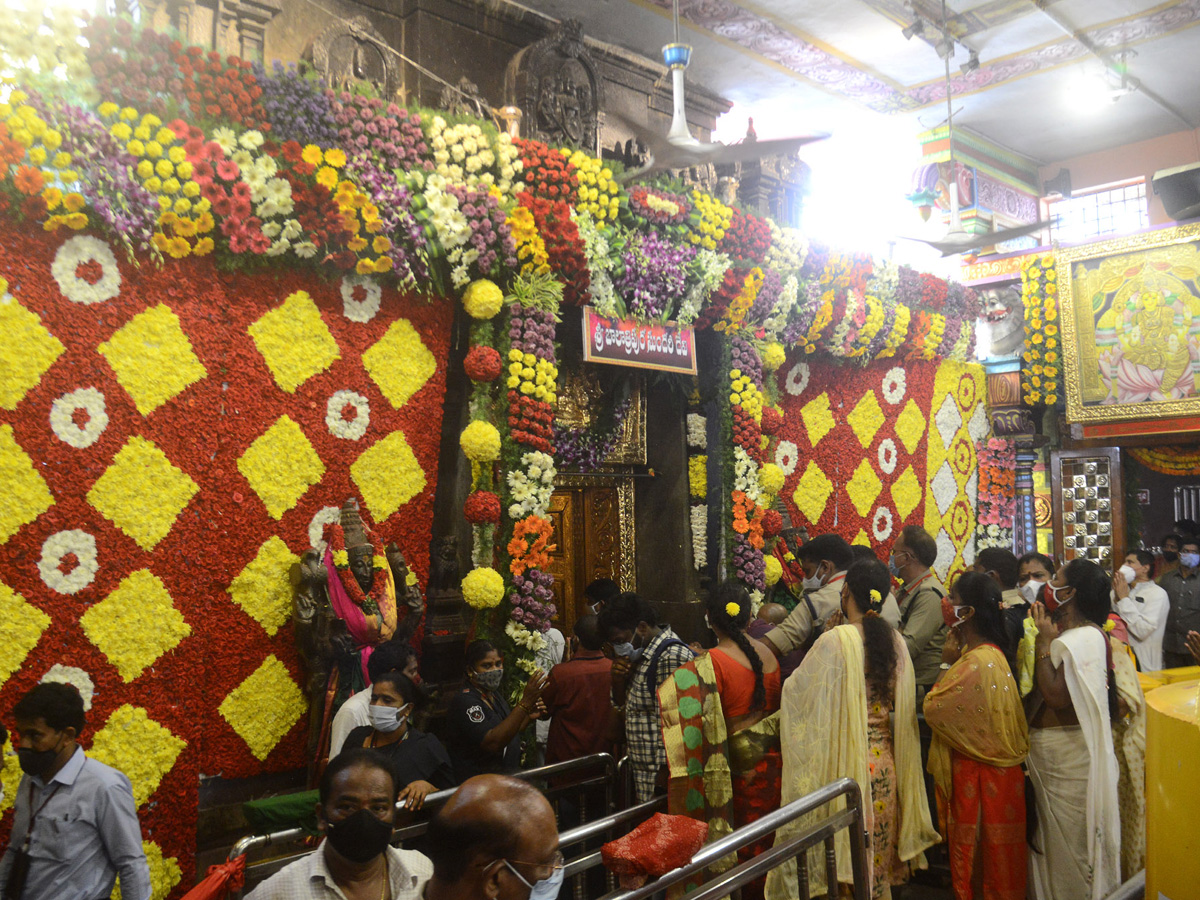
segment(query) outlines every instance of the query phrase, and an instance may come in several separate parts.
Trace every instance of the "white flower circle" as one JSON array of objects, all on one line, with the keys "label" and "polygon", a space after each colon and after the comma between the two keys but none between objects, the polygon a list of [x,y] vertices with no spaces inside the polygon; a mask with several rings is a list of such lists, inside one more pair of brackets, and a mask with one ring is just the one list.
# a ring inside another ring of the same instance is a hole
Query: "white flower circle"
[{"label": "white flower circle", "polygon": [[[66,393],[53,402],[50,412],[50,425],[55,435],[66,444],[77,449],[84,449],[95,443],[107,428],[108,422],[104,395],[94,387],[85,387]],[[87,416],[81,425],[76,418],[77,411]]]},{"label": "white flower circle", "polygon": [[308,529],[308,537],[312,548],[323,554],[326,548],[326,543],[323,538],[325,525],[340,522],[340,509],[336,506],[324,506],[313,516]]},{"label": "white flower circle", "polygon": [[789,394],[797,396],[803,393],[808,384],[810,376],[810,371],[807,362],[799,361],[789,371],[785,380],[785,387]]},{"label": "white flower circle", "polygon": [[81,530],[68,530],[52,534],[43,542],[41,558],[38,563],[39,574],[47,586],[58,593],[72,595],[91,584],[98,569],[98,559],[95,537]]},{"label": "white flower circle", "polygon": [[78,690],[83,701],[83,708],[85,712],[91,710],[94,692],[94,684],[89,674],[84,669],[55,663],[41,678],[40,683],[63,683],[72,685]]},{"label": "white flower circle", "polygon": [[[363,323],[371,321],[380,310],[382,295],[382,289],[376,281],[366,276],[356,275],[349,275],[342,278],[341,289],[344,315],[352,322]],[[360,291],[364,293],[363,299],[357,299],[356,294]]]},{"label": "white flower circle", "polygon": [[897,465],[898,459],[898,451],[895,443],[891,438],[886,438],[881,441],[877,451],[879,467],[884,474],[891,475],[894,471]]},{"label": "white flower circle", "polygon": [[872,532],[873,536],[877,542],[883,542],[890,538],[892,534],[894,525],[893,516],[889,508],[885,506],[880,506],[876,511],[872,521]]},{"label": "white flower circle", "polygon": [[[116,258],[108,244],[92,236],[82,235],[70,238],[61,245],[51,266],[51,272],[64,296],[72,302],[88,305],[105,301],[118,295],[121,287],[121,277]],[[99,278],[94,281],[80,275],[79,268],[87,263],[96,263],[100,269]]]},{"label": "white flower circle", "polygon": [[788,441],[780,441],[777,447],[775,455],[775,464],[779,466],[786,476],[793,474],[798,463],[798,447],[794,442]]},{"label": "white flower circle", "polygon": [[884,376],[881,385],[884,398],[891,405],[899,404],[904,398],[906,393],[906,372],[901,366],[891,368]]},{"label": "white flower circle", "polygon": [[[351,390],[341,390],[336,392],[329,398],[325,420],[330,433],[337,437],[350,440],[358,440],[366,433],[370,417],[369,403],[366,397]],[[347,419],[347,410],[353,410],[353,417]]]}]

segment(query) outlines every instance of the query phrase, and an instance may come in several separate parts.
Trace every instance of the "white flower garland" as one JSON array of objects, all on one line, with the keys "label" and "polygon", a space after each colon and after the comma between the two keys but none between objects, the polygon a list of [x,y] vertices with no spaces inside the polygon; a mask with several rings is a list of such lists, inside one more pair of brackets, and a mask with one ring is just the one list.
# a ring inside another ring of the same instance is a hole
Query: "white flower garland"
[{"label": "white flower garland", "polygon": [[[343,311],[346,318],[354,323],[366,323],[372,320],[381,308],[382,288],[373,278],[357,275],[347,275],[342,280],[340,289],[343,302]],[[355,299],[355,288],[362,288],[366,295],[362,300]]]},{"label": "white flower garland", "polygon": [[531,631],[521,624],[513,620],[509,620],[505,627],[505,632],[518,646],[523,647],[536,654],[546,648],[546,640],[541,633]]},{"label": "white flower garland", "polygon": [[61,683],[73,685],[79,692],[83,701],[83,709],[86,713],[91,710],[94,693],[94,684],[89,674],[81,668],[55,663],[40,679],[40,683]]},{"label": "white flower garland", "polygon": [[704,450],[707,448],[706,417],[695,413],[688,413],[687,418],[687,444],[690,449]]},{"label": "white flower garland", "polygon": [[801,395],[807,387],[810,377],[810,370],[808,364],[803,361],[799,361],[789,371],[785,380],[785,388],[790,395],[795,396]]},{"label": "white flower garland", "polygon": [[690,512],[690,518],[694,568],[698,570],[703,569],[707,564],[707,531],[708,509],[707,505],[691,505]]},{"label": "white flower garland", "polygon": [[798,463],[798,447],[794,442],[783,440],[777,445],[775,456],[775,464],[779,466],[786,476],[790,476],[794,473]]},{"label": "white flower garland", "polygon": [[726,273],[733,263],[728,255],[701,248],[689,265],[687,292],[681,302],[676,317],[677,324],[681,326],[690,325],[698,316],[703,307],[713,293],[723,284]]},{"label": "white flower garland", "polygon": [[[77,449],[85,449],[95,443],[106,429],[109,421],[106,411],[104,394],[93,387],[85,387],[66,393],[53,401],[49,416],[50,425],[55,435],[66,444]],[[72,414],[78,409],[82,409],[88,414],[88,420],[82,427],[76,424]]]},{"label": "white flower garland", "polygon": [[889,539],[892,535],[894,524],[893,516],[889,508],[885,506],[881,506],[877,509],[872,521],[872,532],[873,536],[877,542],[883,542]]},{"label": "white flower garland", "polygon": [[772,336],[777,336],[785,327],[789,318],[799,299],[799,281],[795,275],[790,275],[785,281],[779,300],[771,313],[765,320],[763,326],[766,333]]},{"label": "white flower garland", "polygon": [[336,506],[324,506],[311,519],[308,529],[308,537],[311,547],[323,555],[327,545],[323,537],[325,525],[340,522],[340,509]]},{"label": "white flower garland", "polygon": [[906,372],[902,367],[896,366],[888,370],[883,377],[881,384],[882,393],[886,401],[891,405],[897,405],[903,400],[906,394]]},{"label": "white flower garland", "polygon": [[515,470],[508,472],[506,477],[513,499],[508,511],[510,518],[518,520],[530,515],[544,516],[549,505],[557,472],[552,456],[539,451],[533,451],[523,455],[520,462],[525,471]]},{"label": "white flower garland", "polygon": [[761,489],[758,476],[758,465],[748,455],[742,447],[736,446],[734,450],[734,489],[745,493],[750,502],[757,503],[761,495]]},{"label": "white flower garland", "polygon": [[[118,295],[121,287],[121,277],[116,258],[108,244],[97,238],[87,235],[80,235],[68,239],[59,247],[50,270],[63,294],[69,301],[86,305],[100,303]],[[93,261],[98,263],[102,270],[101,276],[94,285],[77,276],[77,270],[80,265]]]},{"label": "white flower garland", "polygon": [[621,315],[621,306],[610,273],[617,261],[611,256],[611,248],[606,237],[593,218],[586,210],[578,210],[572,205],[570,211],[571,218],[576,223],[580,237],[584,244],[588,264],[590,279],[589,291],[591,304],[598,314],[607,317],[615,317]]},{"label": "white flower garland", "polygon": [[[333,436],[344,439],[357,440],[363,437],[368,429],[370,418],[369,402],[366,397],[351,390],[339,390],[330,397],[327,403],[327,410],[325,419],[328,429]],[[342,414],[346,406],[352,406],[356,412],[355,418],[347,421]]]},{"label": "white flower garland", "polygon": [[[92,584],[98,569],[98,556],[95,538],[91,534],[75,529],[58,532],[49,536],[43,544],[38,566],[39,573],[44,583],[53,590],[63,595],[72,595]],[[74,554],[78,563],[68,572],[64,574],[59,567],[63,560],[69,554]]]},{"label": "white flower garland", "polygon": [[880,443],[877,452],[879,466],[884,474],[891,475],[895,470],[898,460],[898,452],[895,442],[890,438],[885,438]]}]

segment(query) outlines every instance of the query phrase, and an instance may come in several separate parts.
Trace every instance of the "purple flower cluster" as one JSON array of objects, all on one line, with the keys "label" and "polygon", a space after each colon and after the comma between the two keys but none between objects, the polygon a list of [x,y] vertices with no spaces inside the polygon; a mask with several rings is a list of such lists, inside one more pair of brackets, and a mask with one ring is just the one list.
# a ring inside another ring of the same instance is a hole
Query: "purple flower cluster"
[{"label": "purple flower cluster", "polygon": [[338,137],[337,145],[346,149],[350,155],[364,150],[374,158],[382,169],[408,171],[418,168],[430,171],[433,166],[420,124],[420,115],[409,115],[407,110],[378,98],[368,98],[346,92],[336,93],[330,90],[325,93],[331,102],[331,110]]},{"label": "purple flower cluster", "polygon": [[532,631],[544,633],[549,629],[551,621],[556,612],[556,608],[553,602],[553,574],[536,569],[529,569],[522,575],[516,575],[513,579],[513,591],[510,595],[513,620]]},{"label": "purple flower cluster", "polygon": [[510,328],[509,332],[511,347],[525,353],[529,353],[540,359],[556,364],[556,356],[554,343],[556,330],[555,313],[531,307],[524,307],[514,302],[510,307]]},{"label": "purple flower cluster", "polygon": [[685,292],[688,265],[696,255],[696,248],[685,245],[674,245],[656,232],[637,236],[630,241],[623,256],[624,271],[614,282],[614,287],[623,299],[630,314],[647,319],[660,319],[666,317]]},{"label": "purple flower cluster", "polygon": [[751,590],[757,589],[764,592],[766,588],[765,577],[765,563],[762,551],[752,547],[746,537],[735,532],[733,544],[733,566],[738,579]]},{"label": "purple flower cluster", "polygon": [[952,314],[967,319],[975,319],[981,315],[982,309],[977,293],[971,288],[956,282],[947,282],[947,293],[945,305],[945,312],[948,318]]},{"label": "purple flower cluster", "polygon": [[48,101],[37,92],[30,89],[28,102],[45,121],[55,123],[64,138],[60,150],[71,154],[73,167],[80,175],[79,184],[66,189],[77,189],[84,196],[92,210],[116,235],[140,252],[149,251],[151,235],[156,228],[160,209],[156,196],[144,188],[132,173],[138,160],[126,151],[97,116],[91,112],[60,100]]},{"label": "purple flower cluster", "polygon": [[276,59],[270,74],[262,64],[255,64],[254,69],[258,85],[262,90],[261,103],[271,124],[271,138],[280,144],[293,139],[302,145],[313,144],[326,148],[338,146],[338,134],[335,128],[330,96],[321,83],[301,75],[294,63],[286,66]]},{"label": "purple flower cluster", "polygon": [[758,293],[752,305],[745,318],[746,322],[752,324],[761,324],[773,311],[782,293],[783,287],[783,280],[775,269],[763,267],[764,277]]},{"label": "purple flower cluster", "polygon": [[754,347],[740,336],[734,335],[731,339],[731,368],[739,369],[743,375],[751,378],[756,386],[761,389],[763,382],[763,372],[761,359]]},{"label": "purple flower cluster", "polygon": [[957,314],[953,314],[947,309],[944,331],[937,352],[937,358],[948,358],[957,342],[961,336],[963,320]]},{"label": "purple flower cluster", "polygon": [[446,186],[446,192],[458,201],[460,211],[466,218],[472,234],[468,243],[479,255],[474,265],[482,278],[492,274],[498,263],[509,269],[517,268],[516,244],[505,214],[495,196],[484,190],[477,190],[461,185],[450,185]]},{"label": "purple flower cluster", "polygon": [[554,426],[554,441],[556,461],[561,465],[573,466],[584,472],[591,472],[599,468],[612,451],[621,433],[625,418],[631,405],[631,398],[627,398],[617,405],[613,412],[611,428],[602,432],[590,429],[571,429],[560,425],[556,422]]},{"label": "purple flower cluster", "polygon": [[821,304],[821,289],[818,281],[814,279],[802,285],[803,296],[799,299],[792,317],[784,329],[782,335],[783,342],[789,346],[801,342],[813,323]]},{"label": "purple flower cluster", "polygon": [[831,255],[831,248],[816,242],[812,242],[804,262],[801,268],[799,276],[801,280],[816,280],[820,278]]},{"label": "purple flower cluster", "polygon": [[896,292],[896,301],[907,306],[914,312],[924,307],[923,287],[920,274],[908,266],[900,266],[898,270],[898,280]]},{"label": "purple flower cluster", "polygon": [[412,193],[392,172],[381,169],[366,151],[361,151],[348,161],[347,172],[367,193],[378,208],[385,232],[393,241],[392,257],[401,281],[407,281],[409,275],[421,282],[427,280],[428,272],[426,250],[427,244],[425,232],[412,212]]}]

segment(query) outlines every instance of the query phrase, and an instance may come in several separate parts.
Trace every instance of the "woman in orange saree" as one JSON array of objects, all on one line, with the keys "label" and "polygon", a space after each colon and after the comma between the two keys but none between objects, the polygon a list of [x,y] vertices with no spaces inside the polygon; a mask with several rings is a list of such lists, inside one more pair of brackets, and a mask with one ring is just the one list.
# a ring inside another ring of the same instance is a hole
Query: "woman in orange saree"
[{"label": "woman in orange saree", "polygon": [[1026,846],[1024,777],[1021,765],[1028,753],[1028,731],[1019,691],[1004,650],[1008,640],[1001,614],[1001,588],[987,575],[968,571],[955,582],[949,598],[943,599],[943,615],[950,630],[943,653],[943,664],[939,679],[924,700],[924,715],[933,733],[928,766],[936,786],[940,824],[948,839],[952,882],[956,900],[1024,900],[1026,893]]}]

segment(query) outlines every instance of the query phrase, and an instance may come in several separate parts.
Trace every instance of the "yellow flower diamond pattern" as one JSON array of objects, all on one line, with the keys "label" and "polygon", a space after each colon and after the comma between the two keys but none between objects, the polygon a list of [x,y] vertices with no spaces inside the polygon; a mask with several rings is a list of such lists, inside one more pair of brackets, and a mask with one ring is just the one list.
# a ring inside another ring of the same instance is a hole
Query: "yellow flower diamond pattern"
[{"label": "yellow flower diamond pattern", "polygon": [[46,372],[64,351],[64,346],[43,326],[39,317],[28,310],[7,293],[7,282],[0,277],[0,408],[13,411],[29,390],[36,386]]},{"label": "yellow flower diamond pattern", "polygon": [[33,462],[16,440],[11,425],[0,425],[0,483],[3,487],[3,501],[0,505],[0,543],[4,543],[22,527],[35,520],[54,504],[54,499],[44,479],[34,466]]},{"label": "yellow flower diamond pattern", "polygon": [[914,400],[909,399],[896,421],[895,431],[910,455],[915,451],[925,433],[926,420]]},{"label": "yellow flower diamond pattern", "polygon": [[[23,775],[18,766],[6,765],[0,771],[0,783],[3,787],[3,796],[0,800],[0,815],[4,814],[10,808],[14,806],[14,800],[18,796],[19,786]],[[11,737],[3,744],[2,751],[6,760],[16,755],[16,749],[13,744]]]},{"label": "yellow flower diamond pattern", "polygon": [[865,546],[870,547],[871,543],[870,539],[866,532],[861,527],[851,543],[853,545]]},{"label": "yellow flower diamond pattern", "polygon": [[375,522],[382,522],[424,489],[426,485],[425,474],[402,432],[397,429],[362,453],[350,468],[351,477],[362,493],[363,499]]},{"label": "yellow flower diamond pattern", "polygon": [[88,755],[124,773],[131,781],[135,803],[140,807],[151,797],[163,778],[174,765],[179,755],[187,745],[167,728],[150,718],[144,709],[125,703],[115,710],[100,731],[95,734]]},{"label": "yellow flower diamond pattern", "polygon": [[133,681],[149,666],[191,634],[191,628],[173,604],[173,600],[160,579],[147,569],[132,572],[103,600],[89,609],[79,620],[84,633],[118,670],[126,684]]},{"label": "yellow flower diamond pattern", "polygon": [[836,423],[831,413],[829,397],[826,393],[822,393],[804,406],[801,410],[801,418],[805,425],[811,445],[815,447],[823,437],[836,427]]},{"label": "yellow flower diamond pattern", "polygon": [[237,461],[237,467],[263,502],[272,517],[278,519],[296,504],[311,486],[319,483],[325,472],[325,466],[297,423],[285,414],[250,445]]},{"label": "yellow flower diamond pattern", "polygon": [[847,493],[852,503],[860,516],[866,517],[880,492],[882,488],[882,483],[868,460],[864,458],[860,463],[846,486]]},{"label": "yellow flower diamond pattern", "polygon": [[152,550],[169,532],[175,521],[200,488],[186,473],[173,465],[162,450],[150,441],[135,435],[118,451],[112,463],[87,493],[88,502],[145,550]]},{"label": "yellow flower diamond pattern", "polygon": [[421,340],[420,336],[408,320],[400,319],[391,325],[381,339],[365,352],[362,358],[365,369],[394,408],[400,408],[421,388],[436,371],[436,359]]},{"label": "yellow flower diamond pattern", "polygon": [[833,484],[815,462],[810,460],[796,487],[792,499],[799,512],[805,516],[809,522],[814,524],[821,518],[828,500],[833,491]]},{"label": "yellow flower diamond pattern", "polygon": [[874,391],[867,391],[847,417],[847,421],[864,450],[868,448],[879,429],[884,423],[886,418],[879,404]]},{"label": "yellow flower diamond pattern", "polygon": [[32,651],[51,622],[50,617],[26,601],[22,596],[0,581],[0,686],[20,668],[27,654]]},{"label": "yellow flower diamond pattern", "polygon": [[307,706],[305,698],[285,666],[273,655],[269,655],[260,666],[226,697],[218,710],[234,730],[244,740],[255,757],[263,761],[276,745],[305,713]]},{"label": "yellow flower diamond pattern", "polygon": [[905,520],[920,503],[923,493],[923,487],[915,474],[913,468],[910,464],[897,480],[891,485],[890,492],[901,521]]},{"label": "yellow flower diamond pattern", "polygon": [[140,413],[146,416],[207,375],[207,371],[194,352],[177,316],[168,306],[160,304],[137,315],[113,334],[109,340],[99,345],[98,350],[107,359],[117,379],[130,395]]},{"label": "yellow flower diamond pattern", "polygon": [[[142,845],[150,873],[151,892],[151,900],[164,900],[182,879],[182,872],[175,857],[165,857],[160,847],[153,841],[143,841]],[[119,874],[111,896],[112,900],[123,900],[120,888]]]},{"label": "yellow flower diamond pattern", "polygon": [[300,560],[278,536],[270,536],[259,549],[255,557],[234,579],[227,590],[232,598],[246,613],[259,622],[269,635],[273,636],[292,617],[292,599],[293,591],[289,575],[291,567]]},{"label": "yellow flower diamond pattern", "polygon": [[340,355],[338,345],[323,320],[316,304],[305,291],[297,291],[288,297],[281,306],[267,313],[250,326],[248,331],[280,388],[291,394],[308,379],[326,370]]}]

